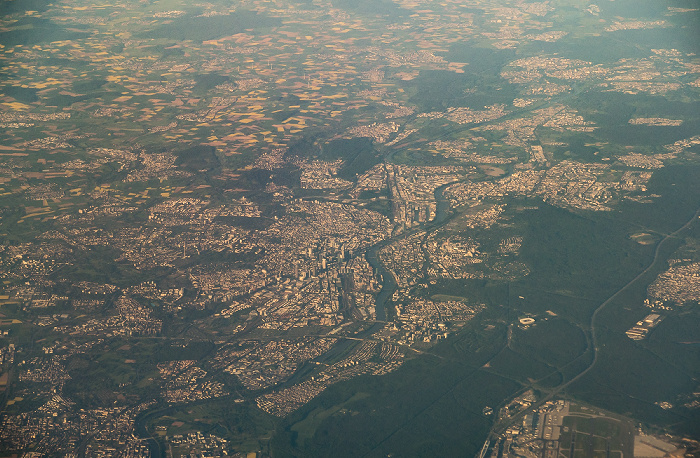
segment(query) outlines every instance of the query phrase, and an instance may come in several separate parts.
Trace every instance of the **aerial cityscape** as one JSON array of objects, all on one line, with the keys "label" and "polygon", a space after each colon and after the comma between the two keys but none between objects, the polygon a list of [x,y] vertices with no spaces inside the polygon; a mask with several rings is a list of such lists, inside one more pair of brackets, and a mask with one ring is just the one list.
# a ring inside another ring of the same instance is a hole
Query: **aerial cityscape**
[{"label": "aerial cityscape", "polygon": [[472,457],[625,458],[700,457],[700,4],[695,0],[493,0],[0,0],[0,457]]}]

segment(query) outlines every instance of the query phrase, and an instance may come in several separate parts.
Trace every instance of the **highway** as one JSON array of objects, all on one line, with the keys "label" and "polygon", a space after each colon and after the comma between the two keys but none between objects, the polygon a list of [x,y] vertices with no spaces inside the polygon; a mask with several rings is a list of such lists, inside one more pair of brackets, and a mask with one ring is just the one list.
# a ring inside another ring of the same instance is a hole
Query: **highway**
[{"label": "highway", "polygon": [[599,314],[603,310],[623,293],[646,275],[662,260],[660,255],[664,247],[669,241],[688,228],[700,218],[700,207],[695,213],[691,219],[678,229],[672,233],[667,235],[657,244],[652,261],[646,268],[597,307],[591,316],[589,331],[591,346],[593,353],[593,358],[591,362],[587,367],[574,377],[551,390],[548,395],[536,402],[530,407],[508,419],[508,421],[494,424],[488,437],[487,442],[496,438],[504,431],[521,419],[523,415],[530,411],[539,407],[546,402],[552,399],[569,386],[579,380],[592,370],[598,361],[600,353],[600,347],[596,327]]}]

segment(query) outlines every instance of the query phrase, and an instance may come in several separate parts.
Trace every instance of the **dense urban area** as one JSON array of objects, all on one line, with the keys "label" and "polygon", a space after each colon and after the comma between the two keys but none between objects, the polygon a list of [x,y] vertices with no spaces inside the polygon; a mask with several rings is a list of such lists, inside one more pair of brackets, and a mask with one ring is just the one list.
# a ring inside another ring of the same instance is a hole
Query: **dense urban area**
[{"label": "dense urban area", "polygon": [[665,457],[700,456],[700,263],[700,7],[692,0],[603,0],[598,2],[498,0],[251,0],[191,2],[180,0],[0,0],[0,457],[269,457],[292,456]]}]

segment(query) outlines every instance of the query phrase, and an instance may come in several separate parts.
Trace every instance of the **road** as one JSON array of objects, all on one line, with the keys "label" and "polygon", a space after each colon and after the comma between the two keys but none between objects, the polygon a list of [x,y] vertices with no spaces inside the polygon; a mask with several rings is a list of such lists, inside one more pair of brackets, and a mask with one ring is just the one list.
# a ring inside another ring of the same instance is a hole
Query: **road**
[{"label": "road", "polygon": [[559,392],[584,376],[594,367],[598,360],[600,352],[600,348],[597,340],[596,325],[598,314],[619,296],[647,274],[651,270],[656,267],[660,260],[660,254],[663,246],[680,233],[689,227],[700,218],[700,209],[698,209],[692,218],[688,221],[680,228],[674,232],[665,236],[657,245],[655,251],[653,260],[645,270],[640,273],[633,279],[621,288],[600,305],[593,313],[591,317],[590,328],[590,333],[592,341],[593,359],[590,365],[580,373],[565,383],[556,388],[554,394]]},{"label": "road", "polygon": [[591,362],[587,367],[574,377],[551,390],[549,394],[528,408],[510,418],[505,422],[494,424],[488,439],[493,440],[509,427],[519,421],[523,415],[532,410],[537,408],[543,404],[556,396],[562,391],[589,373],[595,366],[598,361],[600,353],[600,347],[596,327],[599,314],[610,304],[616,300],[619,296],[641,279],[657,266],[661,259],[660,255],[664,247],[669,241],[688,228],[700,218],[700,207],[689,221],[672,233],[667,235],[657,244],[652,261],[644,270],[613,294],[596,308],[591,317],[589,329],[593,358]]}]

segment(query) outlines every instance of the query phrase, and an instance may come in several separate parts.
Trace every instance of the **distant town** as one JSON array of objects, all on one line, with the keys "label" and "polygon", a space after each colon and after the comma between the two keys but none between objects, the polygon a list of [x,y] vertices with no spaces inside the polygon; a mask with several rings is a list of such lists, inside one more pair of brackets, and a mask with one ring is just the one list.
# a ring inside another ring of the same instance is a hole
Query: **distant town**
[{"label": "distant town", "polygon": [[700,60],[696,41],[698,9],[618,0],[583,6],[562,0],[540,2],[283,0],[190,3],[177,0],[119,0],[112,4],[78,0],[2,1],[0,23],[0,456],[131,457],[432,456],[527,457],[621,456],[654,457],[700,455],[697,329],[700,323],[699,148]]}]

